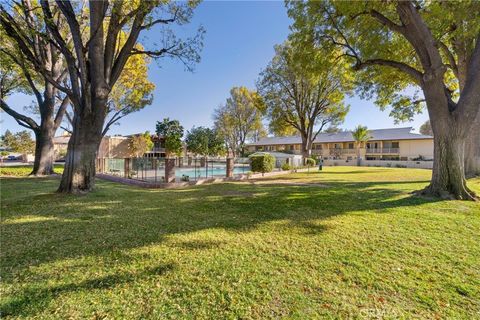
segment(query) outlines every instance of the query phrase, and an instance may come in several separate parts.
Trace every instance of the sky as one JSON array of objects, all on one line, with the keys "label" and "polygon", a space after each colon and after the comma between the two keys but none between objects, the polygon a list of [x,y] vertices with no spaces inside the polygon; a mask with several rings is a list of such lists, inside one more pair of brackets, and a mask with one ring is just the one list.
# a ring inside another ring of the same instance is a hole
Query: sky
[{"label": "sky", "polygon": [[[201,24],[206,30],[200,64],[196,65],[193,73],[186,71],[181,63],[167,59],[151,63],[149,70],[149,78],[156,86],[153,103],[140,111],[129,115],[121,120],[119,125],[113,126],[109,134],[129,134],[147,131],[155,132],[155,122],[167,117],[179,120],[187,131],[194,126],[213,126],[212,111],[228,98],[230,89],[235,86],[244,86],[253,89],[260,73],[274,55],[274,45],[284,42],[289,34],[289,27],[292,21],[288,17],[283,1],[205,1],[199,5],[190,24],[180,28],[181,34],[192,35]],[[383,112],[371,101],[362,100],[357,95],[346,99],[351,108],[341,128],[352,129],[359,124],[365,125],[370,129],[411,126],[417,130],[428,118],[426,112],[415,117],[413,121],[395,125],[387,110]],[[8,102],[16,111],[23,111],[23,107],[31,105],[34,98],[16,93],[9,98]],[[9,116],[1,112],[1,133],[8,129],[15,132],[23,129]],[[158,33],[150,32],[144,36],[145,41],[157,42]],[[60,129],[57,135],[62,134]]]}]

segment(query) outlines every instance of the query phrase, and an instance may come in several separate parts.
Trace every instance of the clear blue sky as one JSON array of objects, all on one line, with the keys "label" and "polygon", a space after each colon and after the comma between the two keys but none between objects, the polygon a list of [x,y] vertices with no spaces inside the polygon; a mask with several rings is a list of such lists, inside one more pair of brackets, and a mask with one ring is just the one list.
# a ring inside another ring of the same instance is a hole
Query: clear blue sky
[{"label": "clear blue sky", "polygon": [[[259,73],[267,64],[274,54],[273,46],[282,42],[288,37],[290,21],[287,16],[283,1],[257,2],[206,1],[200,4],[190,25],[182,27],[182,33],[192,34],[201,23],[206,30],[202,60],[193,73],[186,72],[180,63],[169,60],[163,60],[158,63],[153,61],[149,71],[150,80],[156,85],[153,104],[140,111],[121,120],[120,125],[113,127],[109,134],[128,134],[146,131],[154,131],[156,121],[167,117],[178,119],[185,128],[189,129],[193,126],[212,126],[212,110],[227,99],[231,87],[243,85],[253,89]],[[426,113],[418,116],[411,122],[394,125],[393,119],[389,117],[389,111],[381,112],[372,102],[353,97],[346,101],[352,108],[342,127],[350,130],[359,124],[366,125],[371,129],[412,126],[417,129],[428,117]],[[30,105],[34,98],[22,95],[14,95],[7,101],[18,110],[22,110],[24,105]],[[22,129],[12,118],[2,112],[1,133],[7,129],[17,131]],[[148,33],[148,41],[156,42],[155,33]]]}]

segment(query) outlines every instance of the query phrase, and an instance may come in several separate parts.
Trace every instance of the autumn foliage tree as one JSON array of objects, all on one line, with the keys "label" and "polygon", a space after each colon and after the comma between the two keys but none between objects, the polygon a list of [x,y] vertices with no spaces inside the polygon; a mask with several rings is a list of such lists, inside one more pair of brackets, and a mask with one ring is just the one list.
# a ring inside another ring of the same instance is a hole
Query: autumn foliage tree
[{"label": "autumn foliage tree", "polygon": [[[40,28],[36,24],[24,26],[23,21],[14,15],[15,9],[0,7],[1,23],[8,37],[17,43],[23,57],[27,60],[48,80],[50,84],[67,95],[73,107],[72,134],[69,142],[65,168],[58,191],[70,193],[89,192],[94,185],[96,154],[104,132],[106,119],[109,112],[109,102],[113,88],[121,76],[129,59],[135,55],[146,55],[153,58],[169,57],[181,60],[188,70],[200,59],[198,53],[202,45],[202,28],[194,37],[184,40],[177,38],[169,25],[188,23],[197,4],[197,1],[181,2],[157,1],[98,1],[82,2],[41,0],[40,4],[44,28]],[[25,32],[39,35],[60,51],[65,60],[68,77],[68,85],[56,80],[43,68],[31,43],[24,38]],[[153,47],[139,41],[141,34],[160,25],[164,27],[157,33],[159,41],[152,41],[159,46]],[[22,1],[19,5],[23,6],[26,1]]]},{"label": "autumn foliage tree", "polygon": [[247,88],[243,87],[235,87],[230,90],[230,95],[225,104],[220,106],[215,110],[213,115],[215,126],[215,130],[223,137],[227,149],[234,157],[238,155],[245,155],[245,151],[246,143],[248,139],[254,140],[260,137],[262,132],[265,132],[262,121],[265,111],[265,105],[263,99],[256,91],[252,91]]},{"label": "autumn foliage tree", "polygon": [[[466,165],[472,157],[471,148],[480,148],[478,143],[480,99],[480,3],[476,1],[453,2],[445,1],[359,1],[355,2],[335,1],[308,1],[304,2],[288,1],[289,14],[295,21],[291,38],[297,42],[313,35],[318,47],[341,51],[337,58],[350,63],[356,74],[359,91],[367,96],[375,96],[378,104],[383,107],[391,104],[395,117],[407,119],[422,109],[423,102],[428,110],[434,136],[434,164],[430,185],[421,193],[445,198],[466,199],[476,199],[475,195],[466,185],[465,172],[469,170]],[[415,93],[408,92],[417,89]]]},{"label": "autumn foliage tree", "polygon": [[132,154],[136,157],[142,157],[146,152],[151,150],[154,146],[154,142],[153,142],[149,131],[144,132],[146,133],[134,135],[130,138],[129,145],[129,149]]}]

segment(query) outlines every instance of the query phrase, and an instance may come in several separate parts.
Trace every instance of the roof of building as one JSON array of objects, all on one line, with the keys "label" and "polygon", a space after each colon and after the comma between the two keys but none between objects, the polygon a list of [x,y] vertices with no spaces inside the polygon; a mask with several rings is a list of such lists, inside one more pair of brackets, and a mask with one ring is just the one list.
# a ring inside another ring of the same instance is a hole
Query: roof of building
[{"label": "roof of building", "polygon": [[[433,136],[424,135],[410,132],[414,129],[411,127],[405,127],[403,128],[397,128],[379,129],[369,130],[371,138],[370,141],[389,140],[405,140],[428,139],[433,139]],[[330,133],[319,133],[313,143],[355,142],[351,131],[344,131],[346,132]],[[248,144],[252,146],[263,145],[301,144],[301,136],[287,136],[285,137],[269,137],[263,138],[256,142]]]},{"label": "roof of building", "polygon": [[68,144],[70,137],[71,136],[67,136],[63,135],[62,136],[58,136],[53,138],[54,145],[55,144]]},{"label": "roof of building", "polygon": [[303,157],[301,155],[285,153],[279,152],[264,151],[260,152],[256,152],[249,156],[265,154],[269,154],[275,157],[276,158],[299,158]]}]

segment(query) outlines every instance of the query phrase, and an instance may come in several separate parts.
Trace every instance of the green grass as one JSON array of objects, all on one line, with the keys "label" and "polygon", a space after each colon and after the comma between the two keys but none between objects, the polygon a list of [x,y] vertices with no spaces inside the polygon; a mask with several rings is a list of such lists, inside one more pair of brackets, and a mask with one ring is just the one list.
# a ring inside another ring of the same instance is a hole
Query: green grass
[{"label": "green grass", "polygon": [[[29,175],[32,171],[33,167],[30,165],[21,165],[17,166],[4,166],[0,167],[0,176],[7,176],[24,177]],[[61,174],[63,172],[64,166],[62,165],[57,165],[59,164],[55,165],[54,166],[55,173]]]},{"label": "green grass", "polygon": [[[0,306],[3,318],[83,319],[88,318],[168,319],[283,318],[305,319],[318,318],[375,318],[471,319],[480,317],[480,203],[420,198],[409,193],[428,184],[430,172],[426,170],[381,168],[328,167],[321,173],[301,173],[259,181],[204,185],[180,190],[148,190],[99,181],[95,192],[84,196],[63,196],[53,193],[59,181],[51,178],[28,179],[7,177],[1,181],[2,216],[1,237],[2,288]],[[480,178],[469,182],[470,187],[480,193]]]}]

